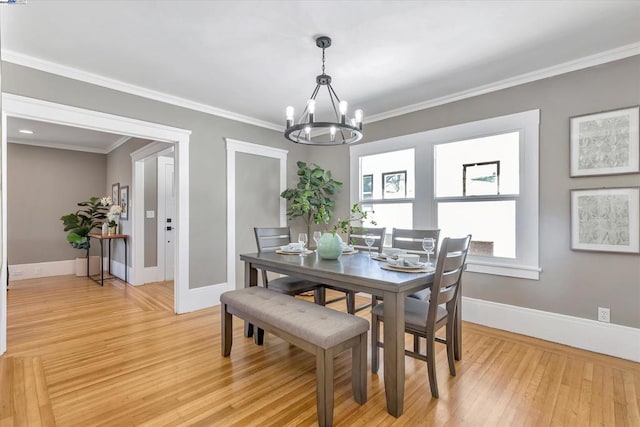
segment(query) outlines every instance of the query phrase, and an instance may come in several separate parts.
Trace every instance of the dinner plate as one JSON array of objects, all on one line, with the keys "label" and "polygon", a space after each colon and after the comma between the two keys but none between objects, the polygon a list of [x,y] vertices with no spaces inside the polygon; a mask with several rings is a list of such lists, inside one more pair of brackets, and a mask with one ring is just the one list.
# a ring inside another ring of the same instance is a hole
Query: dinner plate
[{"label": "dinner plate", "polygon": [[405,266],[396,266],[388,264],[381,264],[380,267],[387,270],[394,271],[413,273],[431,272],[434,271],[434,268],[430,266],[411,267]]},{"label": "dinner plate", "polygon": [[[298,250],[299,251],[289,251],[280,249],[275,251],[277,254],[290,255],[300,255],[302,252]],[[313,253],[313,251],[309,250],[305,250],[304,253],[305,255]]]}]

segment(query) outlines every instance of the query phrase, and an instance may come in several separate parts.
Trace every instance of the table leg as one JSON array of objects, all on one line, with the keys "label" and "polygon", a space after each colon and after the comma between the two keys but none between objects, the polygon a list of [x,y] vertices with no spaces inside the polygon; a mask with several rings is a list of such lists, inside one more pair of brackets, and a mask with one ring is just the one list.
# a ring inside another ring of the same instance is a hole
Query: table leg
[{"label": "table leg", "polygon": [[112,275],[111,268],[111,253],[112,243],[112,239],[108,239],[108,273],[110,277]]},{"label": "table leg", "polygon": [[393,416],[398,417],[402,415],[403,410],[405,371],[404,329],[405,317],[404,312],[405,300],[405,296],[397,293],[385,292],[384,297],[384,379],[387,407],[388,412]]},{"label": "table leg", "polygon": [[124,274],[125,279],[125,283],[128,283],[128,277],[127,273],[128,273],[127,253],[127,238],[125,238],[123,239],[124,243],[124,257],[125,257],[124,261],[125,275]]},{"label": "table leg", "polygon": [[[250,262],[245,261],[244,276],[244,287],[247,288],[251,286],[257,286],[257,270],[252,266]],[[253,325],[245,320],[244,325],[244,336],[249,337],[253,336],[254,330]]]},{"label": "table leg", "polygon": [[[104,280],[103,257],[104,248],[103,247],[103,239],[100,239],[100,258],[99,263],[100,269],[101,283],[100,281],[101,286],[104,286]],[[109,264],[110,262],[110,250],[109,252]]]}]

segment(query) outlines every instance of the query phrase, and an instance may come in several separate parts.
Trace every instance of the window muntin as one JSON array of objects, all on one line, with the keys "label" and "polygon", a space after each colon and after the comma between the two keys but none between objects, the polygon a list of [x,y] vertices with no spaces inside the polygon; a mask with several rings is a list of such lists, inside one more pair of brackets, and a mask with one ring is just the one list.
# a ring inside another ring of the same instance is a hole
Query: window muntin
[{"label": "window muntin", "polygon": [[[373,199],[373,200],[407,198],[415,198],[415,149],[393,151],[360,157],[360,200],[364,200]],[[371,186],[367,185],[371,179]]]}]

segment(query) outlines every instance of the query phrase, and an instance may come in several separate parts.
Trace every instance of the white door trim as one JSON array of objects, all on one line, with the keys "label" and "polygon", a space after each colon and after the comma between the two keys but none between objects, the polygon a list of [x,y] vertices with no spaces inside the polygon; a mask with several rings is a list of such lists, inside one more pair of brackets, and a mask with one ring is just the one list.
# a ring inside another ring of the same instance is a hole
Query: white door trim
[{"label": "white door trim", "polygon": [[[178,256],[175,264],[176,270],[174,310],[178,313],[184,312],[189,303],[186,299],[189,292],[189,143],[191,131],[163,125],[56,103],[5,93],[2,97],[2,254],[2,263],[0,269],[0,355],[6,351],[7,317],[6,295],[7,231],[7,117],[17,117],[119,134],[175,144],[176,179],[178,196],[177,217],[178,228],[177,232]],[[132,225],[132,253],[131,264],[135,267],[139,264],[135,248],[143,242],[143,229],[134,221]],[[132,281],[136,280],[136,268],[132,268]],[[135,178],[131,190],[135,200]],[[132,208],[132,213],[141,206],[135,205]]]},{"label": "white door trim", "polygon": [[[226,163],[227,169],[227,285],[228,289],[234,289],[236,281],[235,266],[236,238],[235,234],[236,226],[236,184],[235,180],[236,172],[236,153],[244,153],[272,158],[279,159],[280,173],[280,193],[286,189],[287,157],[288,150],[281,149],[225,138],[227,154],[227,159]],[[280,197],[280,226],[286,226],[286,200]]]}]

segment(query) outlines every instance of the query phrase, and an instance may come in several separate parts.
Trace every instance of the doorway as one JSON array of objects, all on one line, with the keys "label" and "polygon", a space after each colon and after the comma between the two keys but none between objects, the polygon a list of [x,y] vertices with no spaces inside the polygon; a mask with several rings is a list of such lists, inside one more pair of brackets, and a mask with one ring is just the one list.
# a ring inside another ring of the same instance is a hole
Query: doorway
[{"label": "doorway", "polygon": [[[2,267],[0,269],[0,355],[6,351],[6,322],[7,308],[6,303],[7,267],[7,166],[6,162],[7,146],[7,117],[24,118],[147,139],[173,144],[175,149],[176,215],[177,226],[175,239],[178,253],[175,266],[174,309],[177,314],[188,311],[190,294],[189,289],[189,143],[191,131],[133,119],[10,94],[2,94]],[[140,268],[143,268],[143,226],[137,221],[132,222],[132,243],[133,249],[131,257],[132,274],[130,281],[135,284],[140,278]],[[139,182],[136,173],[136,164],[134,157],[132,192],[133,198],[132,213],[141,208],[136,191],[136,186]]]}]

